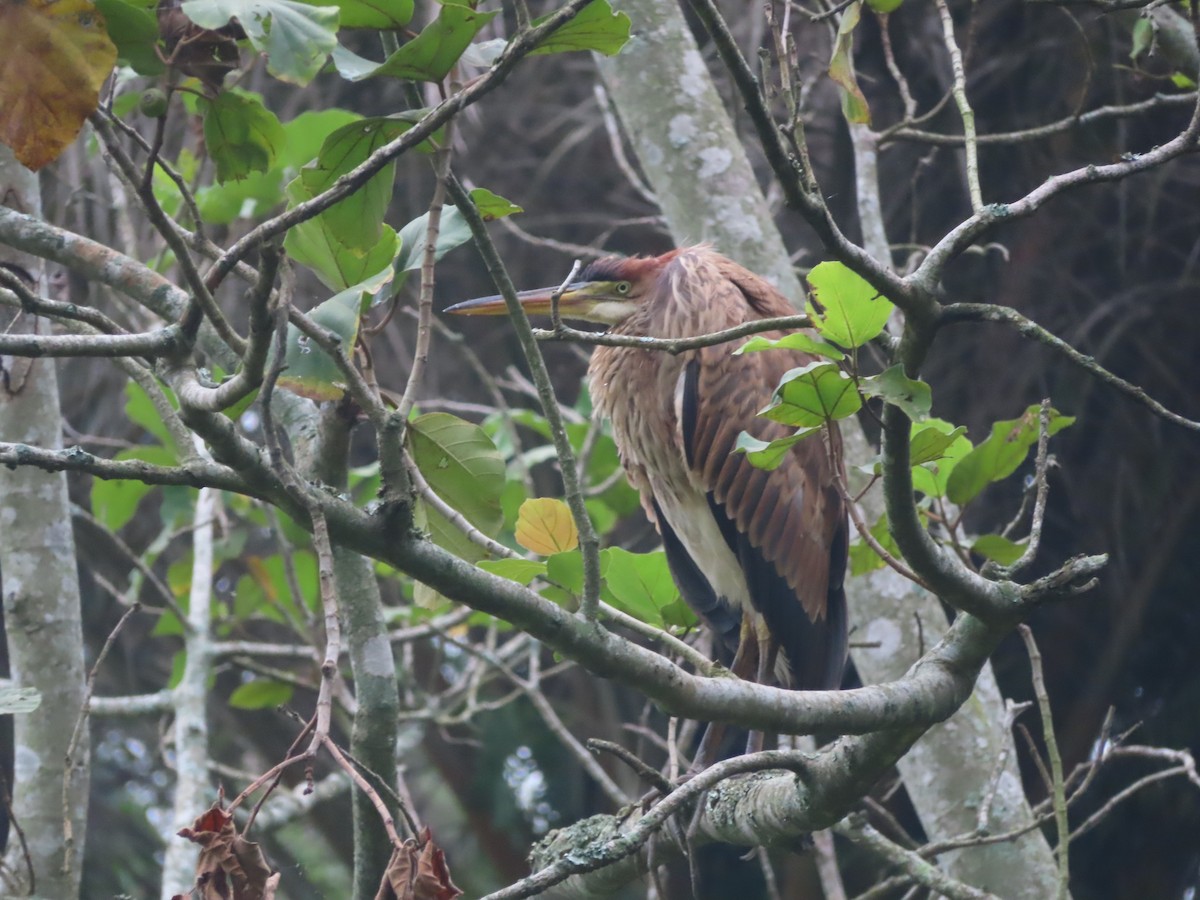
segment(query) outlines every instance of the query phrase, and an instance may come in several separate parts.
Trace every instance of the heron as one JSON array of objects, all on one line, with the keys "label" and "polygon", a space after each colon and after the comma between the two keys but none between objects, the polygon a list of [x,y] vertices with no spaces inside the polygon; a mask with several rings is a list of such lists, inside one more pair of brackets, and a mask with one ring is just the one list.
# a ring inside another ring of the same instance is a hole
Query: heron
[{"label": "heron", "polygon": [[[735,447],[741,431],[767,441],[789,435],[790,429],[759,416],[785,372],[817,358],[802,351],[779,349],[736,355],[730,343],[672,352],[626,346],[596,346],[587,374],[595,408],[609,420],[623,468],[660,536],[670,570],[684,600],[714,633],[736,675],[797,690],[826,690],[839,688],[847,656],[847,615],[843,586],[848,544],[847,512],[838,481],[842,465],[840,436],[835,424],[797,443],[774,471],[757,468]],[[705,335],[757,320],[792,315],[796,311],[773,285],[706,245],[676,249],[656,257],[606,257],[590,263],[566,287],[522,291],[517,296],[527,313],[549,313],[555,293],[561,317],[605,324],[613,334],[677,339]],[[508,309],[501,296],[465,301],[446,310],[459,315],[500,315]],[[697,756],[712,752],[708,739]]]}]

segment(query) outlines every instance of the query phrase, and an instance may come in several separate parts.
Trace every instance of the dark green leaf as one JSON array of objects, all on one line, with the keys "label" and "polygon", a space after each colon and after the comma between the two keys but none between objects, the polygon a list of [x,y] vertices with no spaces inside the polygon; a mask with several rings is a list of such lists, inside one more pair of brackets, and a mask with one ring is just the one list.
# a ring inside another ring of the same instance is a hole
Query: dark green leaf
[{"label": "dark green leaf", "polygon": [[905,376],[902,365],[896,365],[879,374],[860,379],[859,389],[865,396],[877,398],[898,407],[913,421],[919,421],[928,417],[932,403],[930,386],[922,381],[910,379]]},{"label": "dark green leaf", "polygon": [[217,224],[229,224],[239,217],[253,219],[271,211],[285,199],[283,186],[285,181],[295,176],[301,167],[315,158],[324,140],[331,132],[362,117],[347,110],[333,108],[324,110],[303,112],[294,119],[283,124],[284,140],[273,165],[267,172],[252,172],[244,180],[199,187],[196,192],[196,202],[205,221]]},{"label": "dark green leaf", "polygon": [[[300,171],[304,197],[315,197],[329,188],[340,178],[361,164],[375,151],[411,129],[425,114],[420,110],[395,116],[362,119],[346,124],[329,135],[323,144],[316,161]],[[357,190],[322,213],[323,225],[335,235],[340,243],[360,251],[373,247],[378,243],[383,229],[383,221],[393,194],[395,163],[389,163]],[[433,149],[431,144],[424,142],[419,146],[424,150]]]},{"label": "dark green leaf", "polygon": [[786,372],[776,390],[771,403],[760,415],[793,427],[809,428],[852,415],[861,407],[862,399],[851,378],[832,362],[815,362]]},{"label": "dark green leaf", "polygon": [[[630,39],[631,19],[623,12],[614,12],[608,0],[593,0],[566,23],[541,42],[529,55],[534,55],[583,50],[590,50],[609,56],[615,55]],[[534,20],[535,26],[546,20],[548,15]]]},{"label": "dark green leaf", "polygon": [[[400,246],[394,262],[395,278],[389,291],[376,294],[373,303],[377,304],[386,300],[403,286],[409,272],[419,270],[423,262],[428,230],[428,211],[404,226],[399,233]],[[448,206],[442,208],[434,257],[436,262],[451,250],[469,241],[471,236],[466,220],[456,207]]]},{"label": "dark green leaf", "polygon": [[293,694],[293,687],[289,684],[263,679],[255,679],[238,686],[232,693],[228,702],[230,707],[251,710],[276,707],[288,702]]},{"label": "dark green leaf", "polygon": [[910,441],[910,464],[916,466],[941,459],[947,448],[966,432],[965,426],[959,426],[948,432],[935,425],[915,423]]},{"label": "dark green leaf", "polygon": [[[383,225],[379,242],[368,250],[357,249],[346,244],[322,214],[290,229],[283,246],[294,259],[310,267],[326,285],[335,290],[341,290],[372,280],[385,271],[391,278],[391,265],[399,247],[399,238],[389,226]],[[298,177],[288,185],[287,192],[293,206],[310,198]]]},{"label": "dark green leaf", "polygon": [[505,482],[505,466],[502,458],[481,427],[446,413],[432,413],[416,417],[410,422],[408,432],[413,459],[433,490],[452,507],[460,512],[480,531],[492,537],[499,533],[504,520],[500,505],[500,498]]},{"label": "dark green leaf", "polygon": [[822,262],[811,270],[806,277],[812,292],[806,303],[806,311],[823,337],[847,349],[858,347],[873,339],[882,332],[893,309],[892,303],[881,295],[862,278],[838,262]]},{"label": "dark green leaf", "polygon": [[252,172],[266,172],[273,164],[285,141],[284,131],[275,115],[264,106],[258,96],[242,92],[226,91],[218,95],[215,99],[201,98],[200,103],[204,113],[204,130],[205,144],[217,167],[217,179],[221,182],[244,179]]},{"label": "dark green leaf", "polygon": [[268,71],[280,80],[305,85],[318,73],[335,46],[339,12],[336,6],[314,6],[292,0],[183,0],[182,11],[195,23],[205,28],[219,29],[236,17],[256,51],[266,53]]},{"label": "dark green leaf", "polygon": [[108,33],[118,50],[118,62],[129,66],[141,75],[154,76],[165,72],[165,66],[155,49],[159,36],[159,28],[157,18],[153,11],[142,5],[127,2],[123,0],[95,0],[95,5],[103,15]]},{"label": "dark green leaf", "polygon": [[[331,400],[340,398],[345,390],[345,378],[334,359],[292,324],[288,326],[286,365],[278,383],[293,392],[317,400]],[[352,355],[361,319],[365,297],[390,277],[390,269],[385,269],[370,280],[340,292],[311,310],[309,314],[314,321],[338,335],[342,348],[348,357]]]},{"label": "dark green leaf", "polygon": [[334,63],[342,77],[352,81],[383,75],[404,79],[438,82],[445,78],[481,28],[496,16],[499,12],[481,12],[466,5],[444,2],[436,20],[428,25],[413,39],[402,46],[381,64],[376,65],[341,48],[334,52]]},{"label": "dark green leaf", "polygon": [[[1040,407],[1035,405],[1028,408],[1022,418],[995,423],[988,438],[960,460],[950,474],[947,486],[947,494],[952,502],[962,506],[979,494],[987,484],[1003,479],[1013,473],[1027,457],[1030,449],[1038,441]],[[1073,423],[1075,417],[1063,416],[1055,410],[1050,410],[1048,433],[1052,435]]]}]

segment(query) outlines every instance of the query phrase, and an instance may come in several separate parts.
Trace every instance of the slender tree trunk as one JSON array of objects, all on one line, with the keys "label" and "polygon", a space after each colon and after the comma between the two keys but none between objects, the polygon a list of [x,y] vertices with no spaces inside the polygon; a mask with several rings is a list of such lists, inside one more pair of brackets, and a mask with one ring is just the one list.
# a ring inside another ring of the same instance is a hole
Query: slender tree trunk
[{"label": "slender tree trunk", "polygon": [[[803,293],[738,138],[677,5],[653,0],[625,0],[620,7],[635,21],[635,36],[617,57],[599,60],[600,69],[614,104],[677,241],[711,240],[718,249],[771,279],[799,306]],[[1028,822],[1031,816],[1012,754],[1012,738],[1003,728],[1005,710],[989,666],[985,668],[973,697],[950,721],[930,731],[898,765],[930,840],[955,836],[975,829],[979,800],[986,789],[1003,748],[1010,752],[1000,780],[990,821],[991,831],[1002,831]],[[940,638],[948,623],[937,599],[886,569],[848,583],[852,623],[861,641],[881,640],[880,650],[855,651],[854,661],[865,683],[885,682],[902,674],[924,649]],[[1056,893],[1056,867],[1041,831],[1035,830],[1017,841],[974,849],[942,860],[949,874],[1012,899],[1041,900]],[[850,419],[842,424],[850,464],[864,462],[875,456],[856,422]],[[864,233],[882,234],[882,223],[865,223]]]},{"label": "slender tree trunk", "polygon": [[[13,805],[12,816],[24,835],[24,846],[11,826],[0,879],[0,895],[27,893],[65,900],[78,896],[85,834],[89,773],[89,747],[86,725],[79,732],[70,761],[66,759],[83,703],[85,681],[79,588],[66,477],[27,466],[0,469],[0,579],[11,676],[16,686],[37,689],[42,702],[35,712],[15,716]],[[60,449],[62,429],[55,361],[0,358],[0,434],[3,440]],[[36,177],[15,162],[8,148],[0,145],[0,202],[34,216],[42,214]],[[5,249],[1,262],[22,268],[42,283],[40,262]],[[12,330],[46,329],[46,323],[23,315]],[[7,328],[14,311],[4,308],[4,323]]]}]

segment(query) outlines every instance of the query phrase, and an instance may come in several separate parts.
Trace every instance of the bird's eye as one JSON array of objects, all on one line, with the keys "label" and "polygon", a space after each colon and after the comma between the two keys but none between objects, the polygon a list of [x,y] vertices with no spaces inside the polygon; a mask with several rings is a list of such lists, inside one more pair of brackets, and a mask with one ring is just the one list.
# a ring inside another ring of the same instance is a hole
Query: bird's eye
[{"label": "bird's eye", "polygon": [[615,288],[616,293],[623,295],[627,295],[631,289],[631,284],[626,281],[623,281],[616,283]]}]

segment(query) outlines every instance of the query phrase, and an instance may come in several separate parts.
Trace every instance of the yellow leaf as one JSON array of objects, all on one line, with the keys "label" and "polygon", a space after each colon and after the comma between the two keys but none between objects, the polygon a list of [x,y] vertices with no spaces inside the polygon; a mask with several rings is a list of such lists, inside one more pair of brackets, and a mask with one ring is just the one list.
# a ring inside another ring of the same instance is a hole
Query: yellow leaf
[{"label": "yellow leaf", "polygon": [[100,89],[116,62],[117,52],[106,31],[104,19],[90,0],[0,0],[0,34],[4,35],[4,51],[0,56],[0,141],[11,147],[20,163],[35,171],[58,157],[62,150],[74,140],[84,121],[98,106]]},{"label": "yellow leaf", "polygon": [[564,502],[550,498],[528,499],[520,506],[515,533],[516,540],[523,547],[534,553],[545,556],[571,550],[578,546],[578,532],[570,510]]}]

